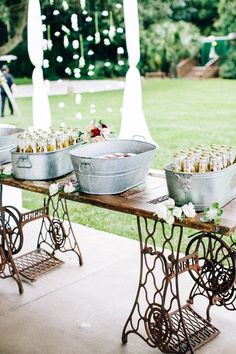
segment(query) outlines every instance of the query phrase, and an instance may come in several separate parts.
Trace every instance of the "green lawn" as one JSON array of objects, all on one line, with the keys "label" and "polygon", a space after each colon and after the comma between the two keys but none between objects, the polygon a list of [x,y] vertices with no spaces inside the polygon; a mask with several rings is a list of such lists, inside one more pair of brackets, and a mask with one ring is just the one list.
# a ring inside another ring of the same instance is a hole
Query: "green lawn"
[{"label": "green lawn", "polygon": [[[143,97],[145,114],[152,136],[160,147],[152,166],[158,168],[171,161],[174,152],[198,144],[227,144],[235,146],[236,108],[235,94],[236,90],[236,81],[216,79],[206,80],[172,80],[168,79],[160,80],[153,79],[143,81]],[[82,95],[82,101],[80,105],[76,105],[73,96],[50,97],[50,101],[54,126],[58,126],[61,121],[73,127],[78,125],[82,129],[93,119],[102,119],[110,124],[115,132],[119,134],[120,118],[120,108],[122,104],[122,91],[100,93],[88,93]],[[80,223],[121,235],[136,238],[136,219],[129,216],[84,205],[76,204],[71,204],[71,219]],[[1,122],[11,122],[19,126],[25,127],[31,124],[31,99],[18,99],[18,103],[22,113],[22,118],[4,118]],[[24,206],[28,208],[38,207],[41,201],[25,191],[24,196]],[[94,115],[89,112],[91,104],[95,104],[97,111]],[[76,112],[81,112],[85,117],[81,120],[76,119]],[[59,102],[64,102],[65,106],[62,110],[58,106]],[[107,107],[112,107],[112,112],[107,112]]]}]

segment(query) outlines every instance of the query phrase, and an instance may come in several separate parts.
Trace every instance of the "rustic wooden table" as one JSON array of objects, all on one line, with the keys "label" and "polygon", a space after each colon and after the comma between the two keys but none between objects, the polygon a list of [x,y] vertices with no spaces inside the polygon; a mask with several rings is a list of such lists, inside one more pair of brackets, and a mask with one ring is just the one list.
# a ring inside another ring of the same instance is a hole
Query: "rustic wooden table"
[{"label": "rustic wooden table", "polygon": [[[224,212],[220,225],[209,223],[201,223],[199,214],[193,218],[188,218],[181,222],[176,222],[171,228],[156,216],[156,205],[167,198],[167,190],[165,178],[163,172],[156,172],[149,175],[145,184],[131,189],[119,195],[90,195],[77,192],[68,194],[62,193],[52,198],[48,196],[49,187],[52,181],[22,181],[11,178],[5,178],[1,180],[2,184],[46,195],[44,205],[39,209],[22,214],[12,206],[1,206],[2,222],[1,232],[2,240],[0,244],[0,277],[12,276],[17,282],[21,293],[23,289],[21,280],[22,276],[32,281],[40,274],[56,267],[62,263],[55,255],[56,251],[66,252],[71,251],[77,255],[82,266],[82,256],[71,225],[68,212],[67,201],[85,203],[137,216],[137,220],[140,243],[140,276],[138,289],[134,304],[123,330],[122,341],[126,343],[129,334],[134,333],[140,336],[147,344],[164,352],[173,353],[190,353],[220,333],[210,322],[210,308],[214,305],[223,306],[231,311],[236,309],[235,269],[236,247],[233,234],[236,228],[236,199],[224,207]],[[27,223],[39,218],[43,219],[38,239],[37,250],[23,256],[14,258],[13,256],[20,252],[23,244],[23,234],[22,227]],[[179,277],[186,272],[195,281],[186,304],[181,304],[179,282]],[[209,301],[206,310],[206,320],[191,307],[196,296],[203,296]],[[56,181],[62,185],[76,179],[75,175],[71,174]],[[188,243],[184,257],[180,251],[186,238]],[[195,230],[194,234],[188,237],[183,233],[187,228]]]}]

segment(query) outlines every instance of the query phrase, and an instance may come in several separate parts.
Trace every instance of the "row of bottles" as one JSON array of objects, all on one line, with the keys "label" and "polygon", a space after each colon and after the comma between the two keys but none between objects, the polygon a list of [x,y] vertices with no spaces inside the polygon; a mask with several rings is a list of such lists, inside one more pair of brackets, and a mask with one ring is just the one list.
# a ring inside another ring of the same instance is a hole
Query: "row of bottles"
[{"label": "row of bottles", "polygon": [[23,133],[22,133],[17,136],[17,147],[16,151],[22,153],[38,153],[51,152],[63,149],[76,144],[80,142],[82,133],[79,129],[75,128],[61,128],[57,130],[50,128],[48,132],[41,129],[36,130],[32,131],[27,130]]},{"label": "row of bottles", "polygon": [[198,173],[215,172],[226,168],[236,162],[236,153],[234,148],[223,145],[222,146],[212,145],[208,146],[200,145],[194,148],[191,148],[187,151],[181,151],[174,155],[173,169],[175,172]]}]

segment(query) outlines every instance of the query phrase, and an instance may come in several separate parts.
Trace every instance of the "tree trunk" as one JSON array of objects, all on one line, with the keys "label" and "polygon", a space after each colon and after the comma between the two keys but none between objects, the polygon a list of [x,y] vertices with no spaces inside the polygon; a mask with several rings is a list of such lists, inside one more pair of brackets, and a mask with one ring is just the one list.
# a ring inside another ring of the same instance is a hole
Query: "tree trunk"
[{"label": "tree trunk", "polygon": [[13,36],[9,38],[9,39],[4,45],[0,46],[0,55],[4,55],[9,53],[11,51],[22,41],[23,37],[23,32],[26,26],[27,22],[27,15],[28,1],[26,0],[22,0],[20,4],[14,5],[11,6],[11,13],[16,14],[18,14],[18,19],[16,23],[15,24],[16,28]]}]

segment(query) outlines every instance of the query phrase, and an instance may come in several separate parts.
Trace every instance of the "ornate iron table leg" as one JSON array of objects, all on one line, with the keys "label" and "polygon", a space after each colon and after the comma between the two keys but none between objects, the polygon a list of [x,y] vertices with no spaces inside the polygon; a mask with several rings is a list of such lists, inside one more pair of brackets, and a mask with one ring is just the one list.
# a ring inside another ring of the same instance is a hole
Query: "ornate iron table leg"
[{"label": "ornate iron table leg", "polygon": [[15,209],[9,210],[2,206],[2,186],[0,183],[0,211],[1,215],[0,236],[0,277],[5,278],[12,277],[16,282],[18,286],[19,292],[21,295],[23,292],[23,287],[20,275],[13,258],[13,254],[19,252],[22,247],[23,243],[23,236],[19,221],[16,214],[14,213]]},{"label": "ornate iron table leg", "polygon": [[[155,221],[150,221],[152,226],[149,229],[148,219],[143,219],[143,224],[138,216],[138,228],[140,244],[140,255],[141,259],[140,268],[140,275],[138,289],[134,304],[123,330],[122,339],[123,344],[127,342],[128,335],[132,333],[136,334],[140,337],[150,346],[154,348],[159,348],[162,352],[183,354],[186,353],[193,353],[195,349],[214,337],[219,334],[219,331],[207,321],[200,316],[188,305],[181,306],[179,288],[179,275],[190,270],[195,271],[199,270],[198,255],[195,251],[180,259],[180,249],[182,241],[183,232],[183,228],[178,226],[172,226],[169,234],[166,230],[166,224]],[[162,248],[158,251],[157,244],[157,233],[163,240]],[[177,241],[176,251],[173,245]]]},{"label": "ornate iron table leg", "polygon": [[[69,215],[66,199],[62,198],[59,195],[58,198],[49,197],[45,199],[45,203],[48,207],[48,215],[45,215],[42,221],[41,228],[39,234],[37,247],[40,248],[43,244],[49,247],[53,254],[58,250],[59,251],[64,253],[67,252],[71,252],[75,253],[79,260],[79,264],[82,265],[83,264],[82,255],[77,241],[72,227]],[[66,228],[65,222],[69,225]]]},{"label": "ornate iron table leg", "polygon": [[193,252],[197,252],[199,256],[199,263],[200,267],[198,271],[196,272],[189,271],[192,278],[194,279],[195,283],[190,293],[188,302],[192,304],[195,297],[199,295],[206,297],[209,302],[206,312],[207,318],[210,322],[210,310],[213,305],[223,306],[229,310],[236,310],[236,289],[235,285],[236,273],[236,253],[235,242],[233,242],[233,238],[231,238],[232,245],[229,246],[223,239],[222,235],[203,233],[200,232],[192,236],[186,250],[187,255]]}]

